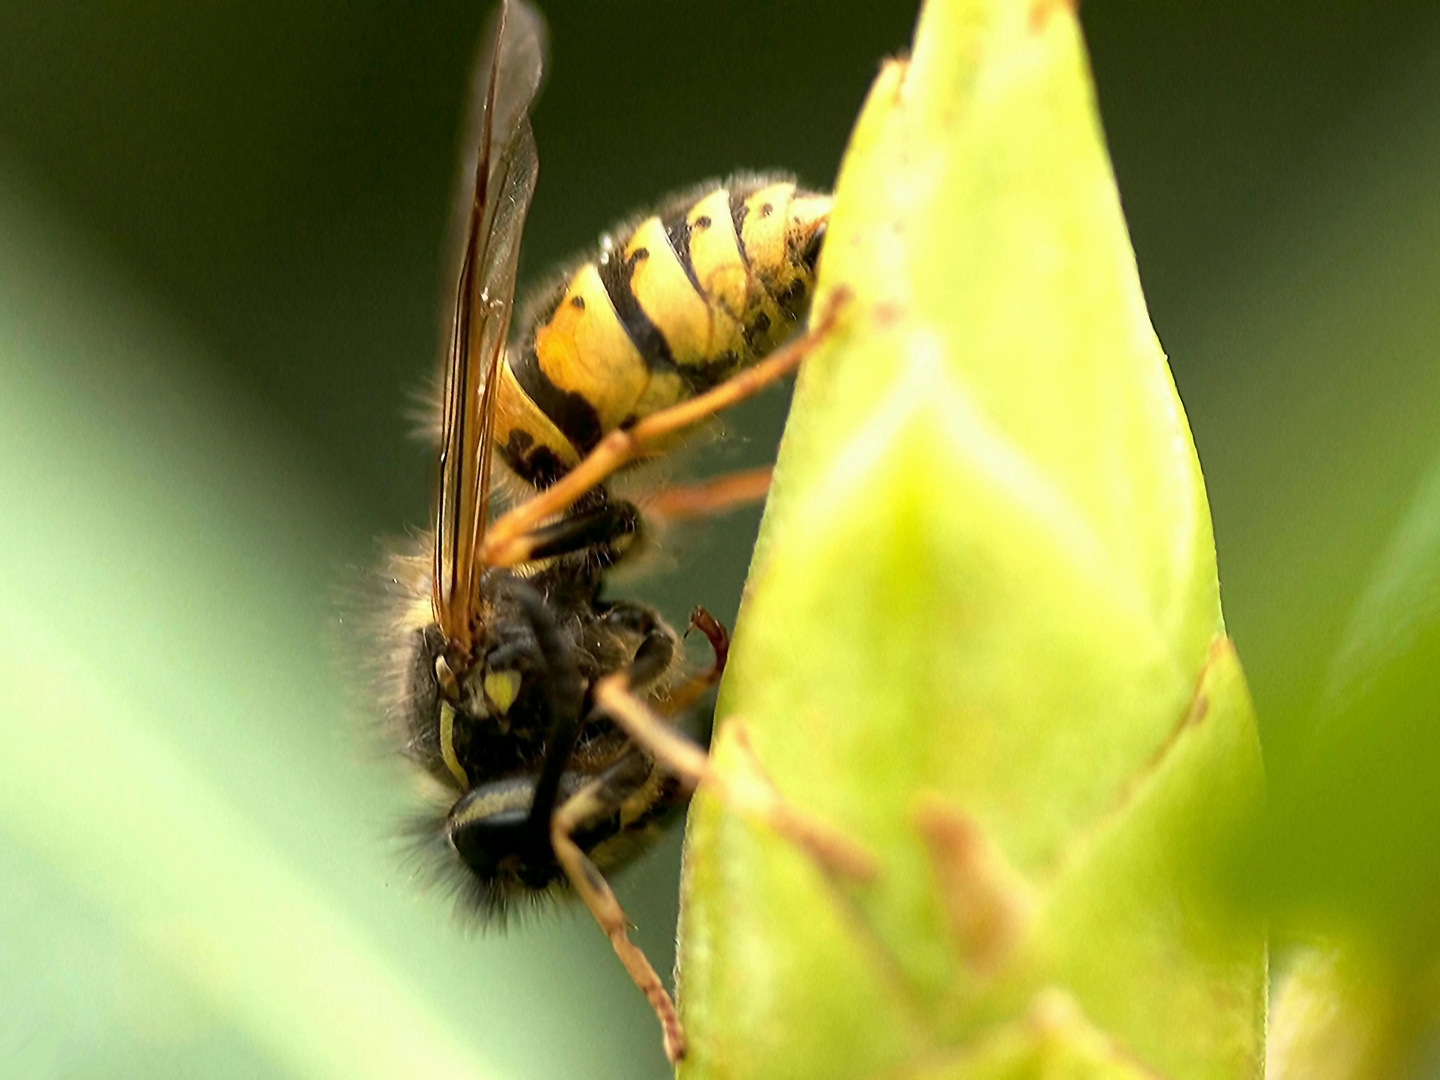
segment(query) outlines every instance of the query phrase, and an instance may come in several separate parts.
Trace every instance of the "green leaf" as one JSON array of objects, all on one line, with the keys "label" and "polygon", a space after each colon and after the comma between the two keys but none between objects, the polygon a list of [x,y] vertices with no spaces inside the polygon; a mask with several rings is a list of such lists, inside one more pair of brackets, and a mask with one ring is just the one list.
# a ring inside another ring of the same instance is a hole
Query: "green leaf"
[{"label": "green leaf", "polygon": [[683,1014],[694,1047],[681,1075],[696,1077],[867,1077],[971,1052],[1059,993],[1130,1058],[1171,1077],[1237,1076],[1259,1063],[1265,970],[1262,926],[1219,907],[1210,884],[1236,831],[1249,827],[1263,784],[1251,705],[1221,621],[1211,525],[1193,444],[1140,290],[1073,10],[1064,4],[1013,0],[936,0],[923,11],[911,62],[887,65],[872,91],[843,165],[815,304],[842,303],[839,327],[805,364],[782,451],[720,704],[716,767],[742,770],[736,719],[783,797],[865,845],[881,863],[873,885],[840,884],[786,841],[701,795],[690,818],[680,963]]},{"label": "green leaf", "polygon": [[1298,950],[1279,977],[1269,1018],[1266,1071],[1266,1080],[1385,1080],[1390,1077],[1419,1075],[1405,1059],[1430,1032],[1429,1016],[1408,1006],[1426,996],[1423,989],[1395,979],[1395,972],[1363,960],[1347,947],[1335,941]]},{"label": "green leaf", "polygon": [[1330,670],[1329,684],[1300,766],[1278,792],[1266,846],[1259,849],[1252,889],[1272,905],[1281,931],[1306,943],[1297,950],[1278,992],[1271,1060],[1277,1078],[1320,1076],[1342,1080],[1366,1080],[1412,1072],[1428,1051],[1440,1009],[1434,989],[1440,976],[1440,917],[1433,900],[1440,888],[1440,812],[1435,801],[1435,778],[1440,768],[1440,504],[1439,466],[1421,484],[1356,605]]},{"label": "green leaf", "polygon": [[1440,806],[1435,797],[1435,779],[1440,766],[1440,554],[1440,471],[1437,467],[1421,485],[1354,610],[1331,669],[1328,690],[1296,779],[1281,792],[1266,862],[1268,881],[1291,923],[1334,933],[1363,924],[1411,964],[1434,957],[1440,945],[1440,915],[1432,899],[1440,889]]}]

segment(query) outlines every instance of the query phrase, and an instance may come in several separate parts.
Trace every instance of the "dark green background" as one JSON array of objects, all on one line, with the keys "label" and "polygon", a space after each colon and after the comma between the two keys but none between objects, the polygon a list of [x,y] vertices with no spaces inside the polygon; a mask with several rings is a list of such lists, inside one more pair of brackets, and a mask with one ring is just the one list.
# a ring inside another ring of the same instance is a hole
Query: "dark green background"
[{"label": "dark green background", "polygon": [[[585,917],[550,919],[504,939],[464,935],[385,846],[388,823],[408,805],[402,774],[373,761],[355,707],[339,704],[358,664],[333,625],[388,537],[425,521],[429,464],[404,415],[433,364],[440,263],[464,86],[487,5],[11,2],[0,7],[0,294],[0,464],[0,604],[14,637],[59,665],[53,679],[13,652],[13,669],[67,701],[69,668],[98,673],[149,730],[367,937],[387,967],[500,1076],[662,1076],[654,1024]],[[1213,505],[1227,619],[1253,683],[1273,775],[1283,781],[1353,602],[1439,445],[1440,14],[1428,3],[1223,3],[1086,3],[1083,9],[1104,120],[1153,318],[1191,418]],[[526,235],[522,280],[585,247],[614,219],[676,188],[738,168],[784,168],[828,186],[878,59],[905,47],[913,4],[556,3],[549,5],[550,73],[534,118],[542,172]],[[108,794],[89,787],[57,797],[41,821],[0,835],[0,926],[0,1073],[9,1054],[27,1076],[321,1076],[254,1037],[253,1022],[212,1002],[181,1022],[124,988],[156,979],[149,950],[93,881],[87,858],[59,853],[45,837],[82,835]],[[697,600],[733,617],[756,515],[743,513],[675,548],[676,569],[633,584],[678,619]],[[657,966],[668,967],[679,845],[673,840],[620,887]],[[733,445],[699,451],[696,469],[764,460],[777,440],[784,402],[774,394],[735,420]],[[126,859],[186,876],[185,853],[137,830]],[[32,698],[0,696],[0,730],[19,742],[39,723]],[[183,977],[153,1000],[189,1002]],[[317,1024],[317,1041],[347,1039],[342,1024]]]}]

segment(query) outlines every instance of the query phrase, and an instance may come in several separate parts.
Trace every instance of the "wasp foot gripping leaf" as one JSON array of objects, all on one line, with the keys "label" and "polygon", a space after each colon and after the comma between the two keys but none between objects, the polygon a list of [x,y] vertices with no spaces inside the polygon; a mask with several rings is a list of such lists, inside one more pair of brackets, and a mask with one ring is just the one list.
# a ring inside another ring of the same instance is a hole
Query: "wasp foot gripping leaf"
[{"label": "wasp foot gripping leaf", "polygon": [[1211,525],[1195,450],[1142,294],[1101,130],[1075,10],[1052,0],[933,0],[922,13],[912,58],[885,66],[855,130],[838,185],[815,307],[840,304],[837,328],[803,369],[719,706],[715,769],[732,777],[758,768],[790,809],[870,853],[874,875],[846,876],[811,848],[701,792],[690,820],[680,951],[681,1009],[693,1045],[681,1075],[696,1078],[1087,1076],[1255,1077],[1264,1054],[1265,944],[1261,920],[1225,908],[1212,881],[1260,806],[1263,779],[1252,707],[1221,617]]}]

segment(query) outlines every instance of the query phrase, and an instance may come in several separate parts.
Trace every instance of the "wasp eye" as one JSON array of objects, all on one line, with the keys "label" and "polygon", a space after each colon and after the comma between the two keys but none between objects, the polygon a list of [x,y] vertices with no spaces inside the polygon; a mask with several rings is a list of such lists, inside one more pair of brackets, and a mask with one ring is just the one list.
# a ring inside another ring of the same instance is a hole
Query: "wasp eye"
[{"label": "wasp eye", "polygon": [[470,870],[487,883],[502,877],[515,877],[527,861],[533,844],[529,816],[534,797],[534,784],[526,780],[509,779],[482,785],[471,790],[453,806],[446,823],[446,833],[452,846]]},{"label": "wasp eye", "polygon": [[507,866],[517,860],[524,835],[528,814],[525,810],[508,810],[465,822],[451,829],[449,835],[451,843],[462,860],[482,880],[491,881],[505,873]]}]

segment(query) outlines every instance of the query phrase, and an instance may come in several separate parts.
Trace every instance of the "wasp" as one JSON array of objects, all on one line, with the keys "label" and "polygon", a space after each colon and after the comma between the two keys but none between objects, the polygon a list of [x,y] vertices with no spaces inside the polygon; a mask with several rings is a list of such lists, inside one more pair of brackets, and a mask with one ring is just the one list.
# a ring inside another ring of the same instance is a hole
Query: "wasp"
[{"label": "wasp", "polygon": [[[512,320],[519,241],[538,174],[530,115],[544,63],[544,26],[536,12],[518,0],[506,0],[493,15],[476,71],[457,211],[458,254],[442,337],[443,392],[431,550],[399,574],[411,582],[397,657],[399,727],[406,754],[443,787],[448,808],[425,828],[463,869],[466,892],[483,919],[500,920],[517,905],[568,891],[585,902],[658,1016],[672,1062],[684,1054],[684,1037],[672,1001],[651,964],[627,936],[627,920],[603,874],[632,858],[681,807],[705,772],[704,748],[680,737],[670,725],[717,681],[725,660],[726,631],[700,609],[691,620],[710,640],[715,659],[708,671],[686,676],[680,637],[653,608],[604,595],[605,573],[632,552],[643,531],[640,509],[612,493],[606,482],[626,465],[665,453],[688,428],[792,371],[827,326],[817,325],[786,343],[808,312],[831,199],[774,177],[745,177],[688,193],[621,229],[519,319]],[[717,509],[741,493],[762,494],[765,478],[743,478],[679,492],[673,504]],[[509,509],[492,515],[492,491],[510,492]]]}]

